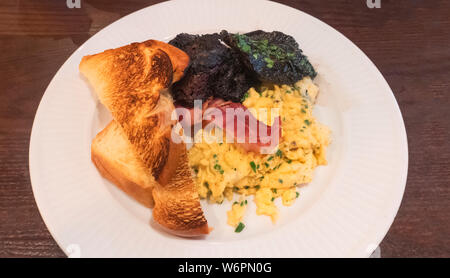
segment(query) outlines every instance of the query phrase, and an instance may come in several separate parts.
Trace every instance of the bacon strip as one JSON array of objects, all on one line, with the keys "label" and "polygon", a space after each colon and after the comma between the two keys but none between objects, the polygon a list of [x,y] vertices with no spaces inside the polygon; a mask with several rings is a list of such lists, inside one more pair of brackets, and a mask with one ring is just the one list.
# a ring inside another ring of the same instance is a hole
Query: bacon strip
[{"label": "bacon strip", "polygon": [[[191,120],[184,124],[183,128],[192,128],[192,126],[201,122],[203,127],[210,123],[214,124],[226,131],[227,135],[231,135],[235,143],[247,151],[263,153],[269,153],[278,145],[281,134],[281,121],[279,116],[275,118],[272,126],[265,125],[263,122],[257,120],[248,110],[244,105],[220,99],[213,99],[202,104],[202,112],[197,114],[203,117],[194,118],[194,108],[189,110]],[[217,108],[215,110],[209,108]]]},{"label": "bacon strip", "polygon": [[251,114],[245,106],[239,103],[234,103],[230,103],[222,104],[216,107],[223,113],[221,119],[213,119],[212,122],[223,128],[226,132],[234,137],[234,142],[243,148],[247,151],[269,153],[278,145],[281,134],[281,121],[279,116],[275,118],[271,127],[258,120]]}]

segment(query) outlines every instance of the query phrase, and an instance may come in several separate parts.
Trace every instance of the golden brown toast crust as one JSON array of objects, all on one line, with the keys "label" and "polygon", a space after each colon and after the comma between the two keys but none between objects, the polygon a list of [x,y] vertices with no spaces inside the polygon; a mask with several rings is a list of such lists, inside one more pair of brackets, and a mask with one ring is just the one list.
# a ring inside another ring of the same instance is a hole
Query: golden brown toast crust
[{"label": "golden brown toast crust", "polygon": [[173,78],[172,83],[179,81],[183,76],[189,64],[190,60],[188,55],[183,51],[169,44],[157,41],[152,40],[144,42],[147,46],[152,46],[150,45],[156,46],[160,49],[164,51],[169,57],[171,61],[173,70]]},{"label": "golden brown toast crust", "polygon": [[135,43],[116,49],[105,51],[99,54],[83,57],[80,66],[80,70],[87,78],[96,91],[100,101],[104,104],[111,113],[116,121],[122,126],[127,136],[144,163],[152,172],[154,176],[158,175],[166,161],[169,142],[164,135],[170,126],[161,126],[162,121],[160,113],[152,113],[159,100],[161,90],[171,85],[173,74],[172,64],[168,55],[160,49],[155,47],[153,41],[148,41],[144,43]]},{"label": "golden brown toast crust", "polygon": [[[189,57],[181,50],[163,42],[153,40],[149,40],[142,43],[135,43],[115,49],[107,50],[102,53],[83,57],[80,66],[80,70],[90,81],[97,93],[100,100],[112,114],[114,118],[124,129],[129,139],[141,157],[147,167],[152,170],[152,174],[157,177],[166,161],[169,141],[164,136],[171,127],[166,119],[161,119],[160,113],[151,113],[159,102],[161,89],[169,87],[173,80],[178,80],[182,77],[189,62]],[[164,107],[171,112],[172,107]]]},{"label": "golden brown toast crust", "polygon": [[184,143],[177,144],[171,140],[167,166],[163,168],[157,184],[154,188],[153,193],[155,204],[153,211],[154,220],[170,230],[174,233],[180,236],[196,236],[209,233],[208,225],[200,204],[200,200],[192,176],[191,170],[188,164],[188,160],[186,147]]},{"label": "golden brown toast crust", "polygon": [[[173,233],[184,236],[194,236],[208,233],[209,229],[201,208],[198,194],[191,176],[184,144],[175,144],[170,140],[171,130],[174,121],[169,120],[174,107],[172,101],[160,94],[161,90],[170,86],[173,80],[177,80],[181,78],[189,62],[189,57],[179,49],[161,42],[150,40],[142,43],[135,43],[94,55],[83,57],[79,67],[82,74],[89,80],[100,100],[112,114],[115,120],[120,126],[136,152],[144,164],[156,179],[164,172],[160,180],[161,184],[156,183],[152,193],[155,203],[153,214],[155,220]],[[102,161],[93,157],[94,163],[105,176],[111,178],[112,174],[107,171],[108,166]]]},{"label": "golden brown toast crust", "polygon": [[[108,140],[107,136],[113,136],[110,134],[116,134],[110,130],[117,130],[114,132],[119,132],[118,129],[122,132],[120,126],[115,121],[111,121],[103,130],[96,135],[91,145],[91,159],[94,164],[102,176],[117,186],[126,193],[145,206],[151,208],[154,206],[152,191],[157,182],[153,180],[147,184],[137,183],[131,178],[125,174],[123,172],[119,164],[115,163],[114,158],[109,157],[107,153],[100,148],[101,140]],[[128,150],[134,154],[134,150],[132,149]],[[136,161],[140,161],[140,159],[136,156]]]}]

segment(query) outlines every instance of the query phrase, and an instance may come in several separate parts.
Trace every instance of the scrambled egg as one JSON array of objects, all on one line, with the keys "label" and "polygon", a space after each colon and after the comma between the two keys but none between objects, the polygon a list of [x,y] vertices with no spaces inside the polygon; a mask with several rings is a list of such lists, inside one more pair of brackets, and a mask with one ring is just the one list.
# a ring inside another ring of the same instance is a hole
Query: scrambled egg
[{"label": "scrambled egg", "polygon": [[[232,201],[234,193],[245,195],[255,195],[254,200],[257,208],[256,213],[260,215],[268,215],[274,223],[278,216],[278,210],[274,203],[275,199],[281,197],[283,205],[288,206],[292,204],[300,194],[296,190],[298,185],[312,182],[314,169],[319,165],[326,165],[326,148],[330,141],[329,137],[330,133],[329,129],[317,121],[312,115],[313,105],[318,93],[318,88],[308,76],[292,86],[284,85],[263,89],[259,92],[252,88],[247,93],[243,105],[256,111],[260,108],[265,108],[269,111],[273,108],[278,108],[282,129],[282,136],[276,152],[272,154],[262,154],[251,152],[247,152],[237,145],[230,143],[201,142],[194,145],[189,151],[189,162],[195,173],[198,191],[201,198],[208,198],[210,202],[222,203],[225,198]],[[234,203],[228,214],[228,224],[235,227],[242,221],[246,206]],[[258,120],[270,125],[276,115],[258,115],[254,112]],[[195,136],[206,136],[201,131]]]},{"label": "scrambled egg", "polygon": [[228,219],[227,222],[228,225],[235,227],[241,222],[244,216],[246,210],[247,204],[247,200],[243,201],[233,203],[231,210],[227,212]]}]

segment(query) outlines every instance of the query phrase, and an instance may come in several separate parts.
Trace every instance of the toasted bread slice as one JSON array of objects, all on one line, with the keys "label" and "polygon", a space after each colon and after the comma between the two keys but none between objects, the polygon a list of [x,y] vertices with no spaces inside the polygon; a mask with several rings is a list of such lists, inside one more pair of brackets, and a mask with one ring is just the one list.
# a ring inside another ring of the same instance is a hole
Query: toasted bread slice
[{"label": "toasted bread slice", "polygon": [[175,234],[181,236],[195,236],[209,233],[210,229],[205,218],[201,207],[197,189],[194,183],[191,170],[189,166],[186,147],[184,143],[175,143],[171,141],[169,149],[168,163],[164,167],[156,185],[153,190],[153,195],[155,203],[153,214],[154,220]]},{"label": "toasted bread slice", "polygon": [[[153,207],[153,218],[167,231],[180,236],[196,236],[209,233],[209,229],[198,199],[198,194],[195,188],[188,163],[185,144],[176,144],[170,141],[168,162],[163,169],[158,180],[155,180],[132,147],[121,127],[113,119],[94,139],[91,146],[91,159],[103,177],[110,181],[146,207]],[[155,206],[154,199],[158,202]]]},{"label": "toasted bread slice", "polygon": [[[171,60],[178,61],[190,61],[186,53],[174,47],[159,41],[150,40],[142,43],[135,43],[115,49],[107,50],[98,54],[83,57],[79,67],[80,71],[88,80],[94,89],[100,101],[110,111],[117,123],[121,125],[128,138],[148,169],[150,169],[156,178],[166,162],[169,141],[167,137],[173,123],[170,118],[174,105],[164,99],[161,104],[160,90],[169,87],[172,82],[174,74],[174,68]],[[174,62],[180,70],[186,62]],[[173,57],[172,60],[163,49],[170,52]]]},{"label": "toasted bread slice", "polygon": [[[157,180],[162,172],[167,173],[160,179],[161,184],[155,183],[155,189],[152,194],[155,201],[153,216],[156,221],[170,231],[176,234],[186,236],[193,236],[208,233],[209,229],[201,208],[197,192],[190,173],[185,152],[179,151],[185,149],[184,144],[176,144],[171,141],[171,130],[174,122],[171,118],[171,114],[174,108],[172,98],[160,92],[181,77],[189,61],[189,57],[182,51],[172,46],[161,42],[151,40],[141,43],[136,43],[94,55],[83,57],[79,67],[81,72],[88,80],[93,87],[99,99],[111,113],[124,135],[128,140],[133,151],[129,154],[136,154],[153,178]],[[123,181],[118,179],[123,176],[116,172],[107,161],[112,159],[101,159],[93,154],[93,160],[103,174],[114,181],[119,187],[124,188]],[[126,190],[132,191],[133,186],[127,186]]]},{"label": "toasted bread slice", "polygon": [[91,158],[101,175],[116,185],[126,193],[148,208],[154,206],[152,191],[156,181],[137,154],[120,126],[114,120],[94,138],[91,145]]}]

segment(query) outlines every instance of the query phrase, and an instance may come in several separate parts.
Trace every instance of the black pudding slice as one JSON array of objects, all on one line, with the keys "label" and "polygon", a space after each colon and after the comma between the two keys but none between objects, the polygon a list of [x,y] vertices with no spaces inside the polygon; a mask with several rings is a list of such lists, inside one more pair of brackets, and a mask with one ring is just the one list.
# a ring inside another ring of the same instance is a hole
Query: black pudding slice
[{"label": "black pudding slice", "polygon": [[258,30],[244,34],[233,34],[226,31],[221,31],[221,37],[225,43],[241,54],[241,59],[251,72],[252,70],[257,76],[257,78],[263,82],[278,84],[292,84],[306,76],[314,78],[317,74],[307,57],[303,54],[298,44],[293,37],[278,31],[268,32]]},{"label": "black pudding slice", "polygon": [[175,103],[189,108],[193,107],[194,100],[200,100],[205,101],[211,97],[218,98],[235,102],[240,102],[246,92],[252,87],[256,86],[259,82],[255,75],[243,64],[238,53],[221,42],[221,37],[218,33],[203,35],[195,35],[180,33],[168,43],[186,52],[190,58],[190,64],[183,78],[172,86],[172,93]]}]

